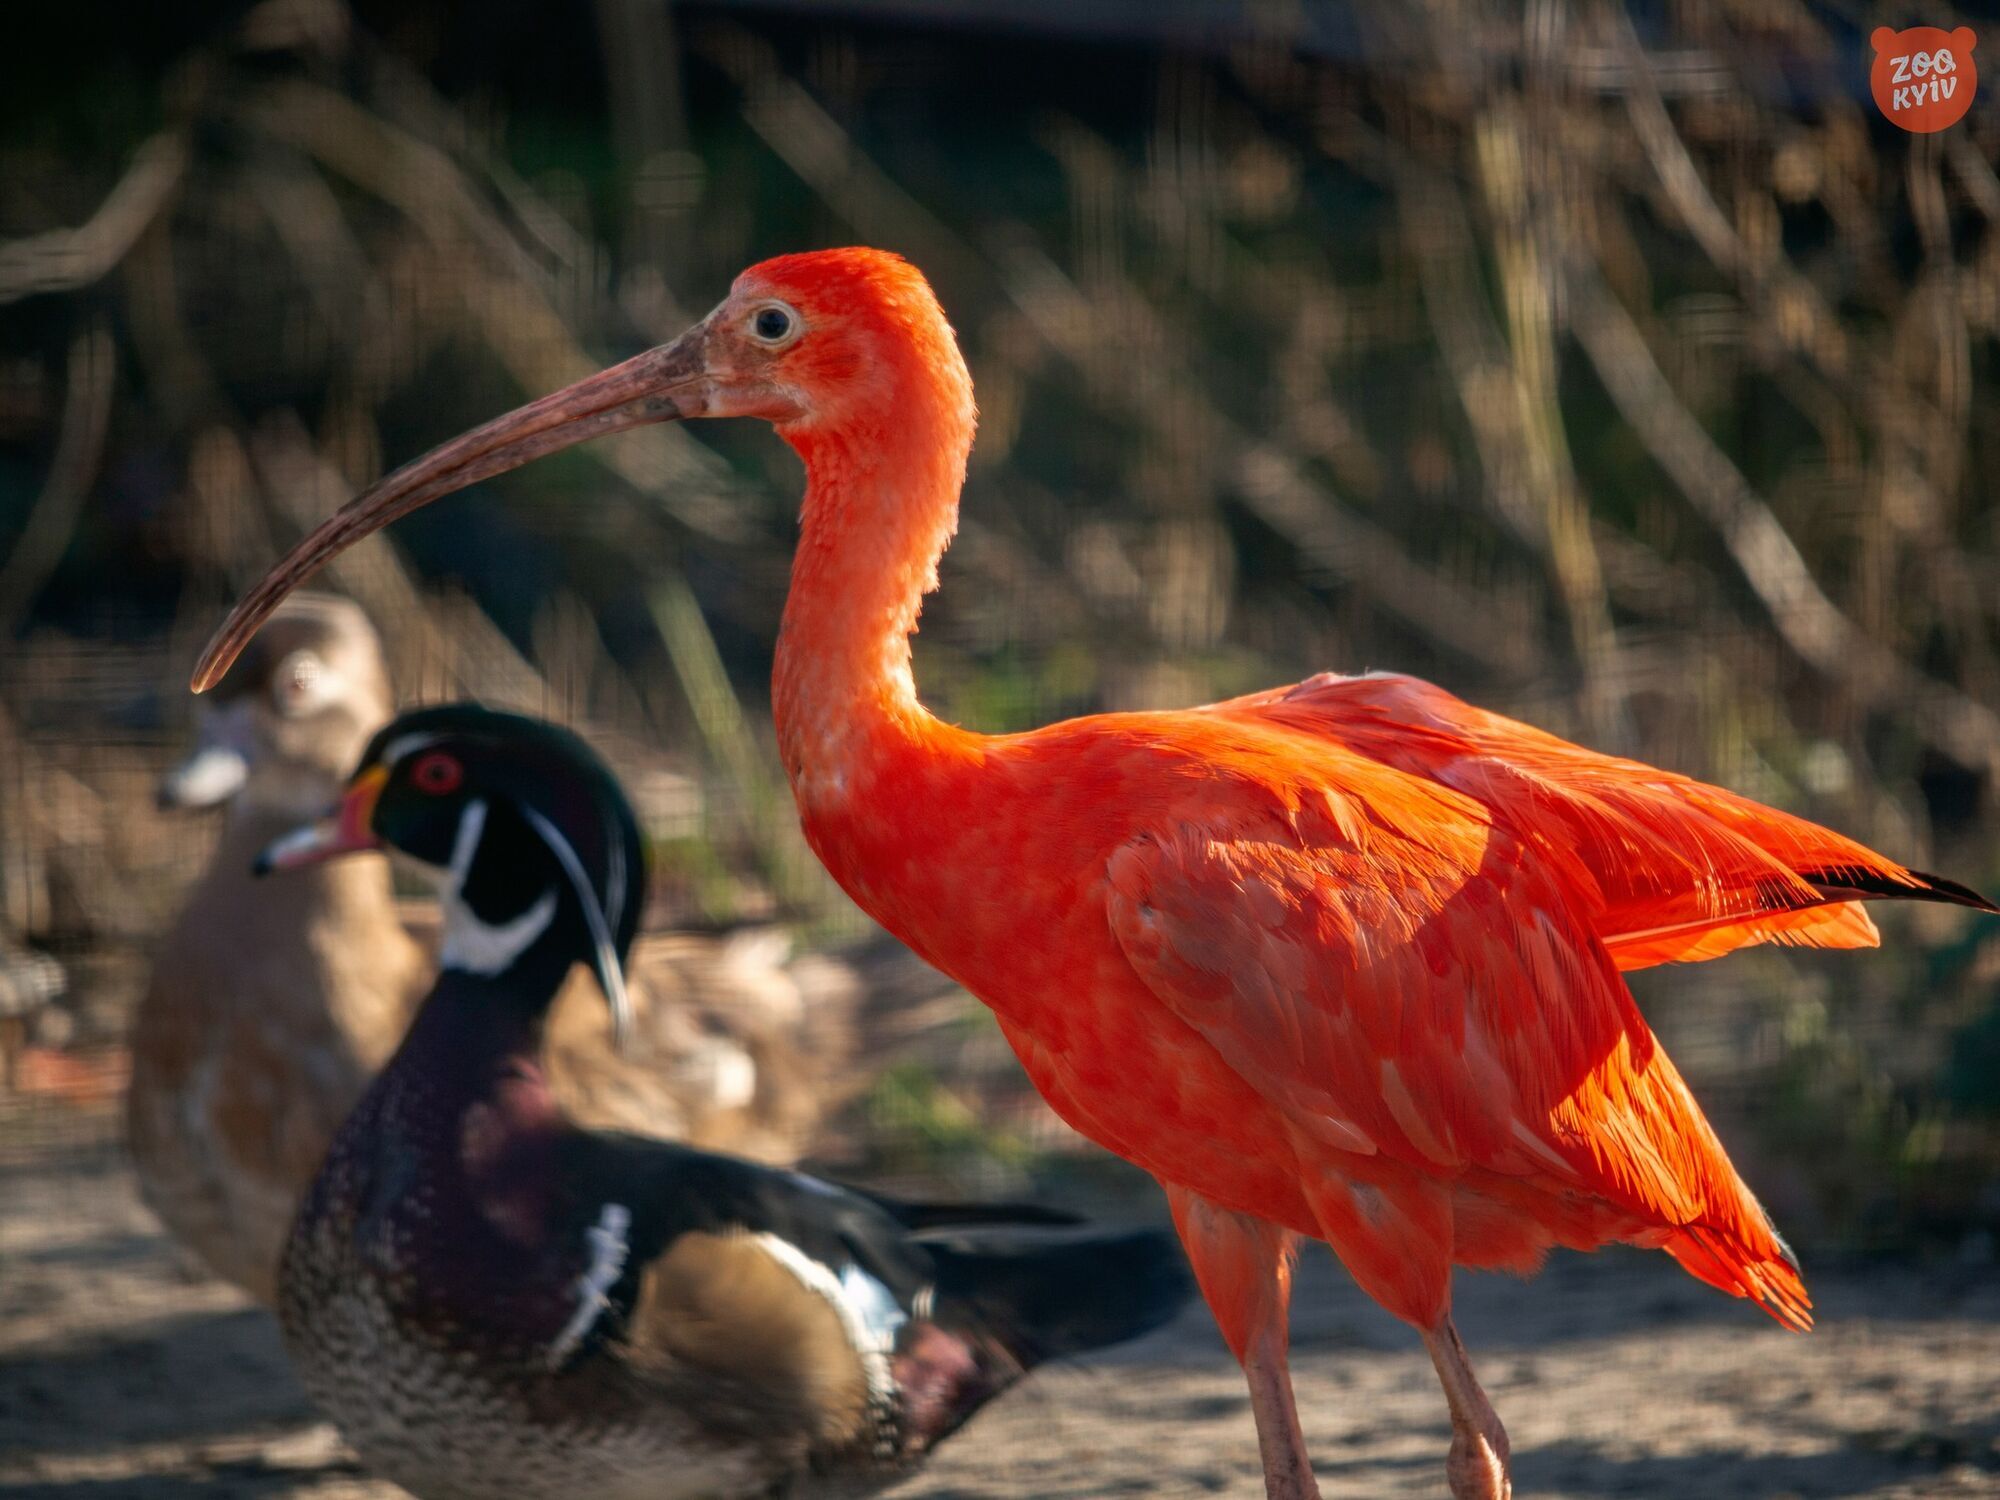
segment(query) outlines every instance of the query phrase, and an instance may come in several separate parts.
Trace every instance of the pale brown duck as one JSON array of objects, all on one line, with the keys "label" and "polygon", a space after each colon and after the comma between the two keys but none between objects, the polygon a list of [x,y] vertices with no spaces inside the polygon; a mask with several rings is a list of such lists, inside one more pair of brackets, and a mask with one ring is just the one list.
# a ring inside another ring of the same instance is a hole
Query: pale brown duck
[{"label": "pale brown duck", "polygon": [[[145,1202],[209,1269],[267,1304],[274,1298],[277,1259],[298,1202],[341,1122],[398,1043],[436,972],[436,908],[396,901],[386,860],[371,854],[268,881],[252,874],[254,857],[279,834],[332,804],[369,737],[393,716],[394,698],[379,639],[360,609],[342,598],[298,595],[270,621],[204,709],[195,750],[161,784],[162,803],[186,808],[227,807],[215,852],[163,942],[133,1029],[128,1138]],[[573,974],[550,1014],[545,1067],[566,1113],[590,1128],[627,1130],[788,1164],[804,1150],[824,1113],[858,1086],[856,1028],[865,990],[908,987],[914,973],[931,996],[950,988],[898,946],[870,945],[871,976],[817,954],[793,961],[785,933],[768,927],[723,935],[657,934],[641,938],[630,965],[635,1023],[623,1053],[613,1047],[603,1003],[585,974]]]}]

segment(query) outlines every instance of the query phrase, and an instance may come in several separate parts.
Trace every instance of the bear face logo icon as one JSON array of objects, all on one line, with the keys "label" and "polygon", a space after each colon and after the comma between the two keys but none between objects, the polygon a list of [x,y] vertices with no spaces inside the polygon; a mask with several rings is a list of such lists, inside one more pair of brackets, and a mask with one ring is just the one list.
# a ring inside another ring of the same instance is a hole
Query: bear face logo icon
[{"label": "bear face logo icon", "polygon": [[1971,28],[1962,26],[1948,33],[1936,27],[1911,27],[1899,32],[1885,26],[1877,29],[1870,40],[1875,54],[1870,76],[1871,90],[1879,108],[1890,121],[1914,133],[1931,133],[1957,123],[1969,109],[1978,81],[1973,55],[1976,38]]}]

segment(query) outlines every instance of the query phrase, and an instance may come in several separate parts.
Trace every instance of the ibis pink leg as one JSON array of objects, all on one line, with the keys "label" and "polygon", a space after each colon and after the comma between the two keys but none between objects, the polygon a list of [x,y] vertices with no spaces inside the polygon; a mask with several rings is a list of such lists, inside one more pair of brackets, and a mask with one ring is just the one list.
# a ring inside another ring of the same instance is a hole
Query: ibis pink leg
[{"label": "ibis pink leg", "polygon": [[1169,1204],[1199,1286],[1226,1341],[1245,1371],[1264,1469],[1268,1500],[1320,1500],[1297,1412],[1288,1366],[1288,1314],[1295,1235],[1279,1226],[1220,1207],[1187,1190],[1167,1184]]},{"label": "ibis pink leg", "polygon": [[1509,1468],[1509,1441],[1498,1415],[1476,1379],[1459,1335],[1448,1313],[1423,1336],[1447,1397],[1454,1433],[1447,1463],[1448,1481],[1454,1500],[1511,1500],[1512,1490]]}]

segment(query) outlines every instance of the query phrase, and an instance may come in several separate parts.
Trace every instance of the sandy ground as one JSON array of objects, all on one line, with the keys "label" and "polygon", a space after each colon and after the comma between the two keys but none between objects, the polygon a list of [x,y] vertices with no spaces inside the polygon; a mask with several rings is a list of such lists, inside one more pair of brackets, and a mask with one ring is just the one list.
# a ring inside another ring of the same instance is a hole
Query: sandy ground
[{"label": "sandy ground", "polygon": [[[1817,1272],[1821,1328],[1800,1338],[1686,1279],[1665,1257],[1618,1254],[1560,1260],[1532,1284],[1468,1276],[1459,1290],[1460,1325],[1513,1437],[1519,1493],[1530,1496],[1885,1497],[2000,1495],[2000,1275],[1990,1267]],[[138,1203],[105,1118],[56,1126],[44,1115],[32,1130],[0,1129],[0,1500],[386,1500],[401,1493],[365,1477],[311,1412],[288,1373],[272,1324],[225,1289],[189,1274]],[[1107,1360],[1046,1372],[992,1407],[901,1495],[913,1497],[1259,1496],[1253,1435],[1239,1377],[1200,1314]],[[1321,1255],[1305,1266],[1296,1321],[1297,1379],[1307,1434],[1328,1498],[1443,1495],[1444,1407],[1416,1339],[1368,1304]]]}]

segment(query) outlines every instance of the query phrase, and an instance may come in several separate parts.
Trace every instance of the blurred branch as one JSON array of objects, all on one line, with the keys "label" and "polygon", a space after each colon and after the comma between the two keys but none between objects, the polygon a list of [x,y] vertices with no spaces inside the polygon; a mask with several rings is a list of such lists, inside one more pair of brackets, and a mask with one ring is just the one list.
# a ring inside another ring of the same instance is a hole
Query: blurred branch
[{"label": "blurred branch", "polygon": [[1559,180],[1549,146],[1523,117],[1522,103],[1508,100],[1486,110],[1475,126],[1478,175],[1490,218],[1506,320],[1512,399],[1504,409],[1516,435],[1528,493],[1536,504],[1543,549],[1566,620],[1583,687],[1584,718],[1595,739],[1614,751],[1632,749],[1632,728],[1622,689],[1617,637],[1590,528],[1588,503],[1575,470],[1556,386],[1555,314],[1549,237],[1562,235],[1569,226],[1559,221],[1568,206],[1537,185]]},{"label": "blurred branch", "polygon": [[[594,0],[614,142],[635,184],[673,155],[685,156],[689,140],[681,55],[672,0]],[[624,258],[632,267],[651,270],[675,258],[678,224],[648,205],[637,190],[627,196],[623,242]]]},{"label": "blurred branch", "polygon": [[[417,679],[425,662],[441,663],[455,691],[532,710],[546,700],[547,688],[539,675],[484,614],[475,609],[453,608],[448,625],[434,614],[387,535],[377,534],[340,555],[327,566],[333,582],[382,625],[402,681]],[[297,417],[287,414],[262,425],[249,447],[260,485],[292,522],[303,531],[345,502],[353,483],[318,451]],[[404,629],[416,631],[415,640],[401,634]]]},{"label": "blurred branch", "polygon": [[987,268],[971,246],[862,152],[845,129],[798,83],[783,72],[775,52],[759,38],[735,26],[718,25],[702,29],[697,46],[703,57],[724,71],[744,92],[743,117],[760,139],[850,225],[864,227],[888,246],[921,256],[933,279],[977,281]]},{"label": "blurred branch", "polygon": [[1300,551],[1307,563],[1359,590],[1433,642],[1476,664],[1512,679],[1527,680],[1542,665],[1530,631],[1496,629],[1491,602],[1416,563],[1390,535],[1320,491],[1287,455],[1267,447],[1245,449],[1236,467],[1236,483],[1248,508]]},{"label": "blurred branch", "polygon": [[650,602],[651,611],[698,727],[717,765],[757,795],[756,801],[770,801],[772,786],[760,769],[761,754],[712,638],[702,622],[699,605],[684,580],[672,577],[655,589]]},{"label": "blurred branch", "polygon": [[40,758],[33,745],[20,735],[4,702],[0,702],[0,835],[0,908],[0,921],[15,934],[37,932],[46,921],[50,909],[46,849],[29,834],[30,812],[41,777]]},{"label": "blurred branch", "polygon": [[572,589],[562,588],[551,595],[536,612],[530,631],[532,659],[554,697],[540,708],[543,715],[567,723],[590,719],[612,725],[639,725],[649,719],[647,700],[610,652],[592,609]]},{"label": "blurred branch", "polygon": [[636,165],[660,150],[684,148],[688,136],[676,33],[673,24],[671,0],[596,0],[594,9],[600,31],[613,122],[625,156]]},{"label": "blurred branch", "polygon": [[287,171],[274,164],[251,169],[247,183],[272,230],[299,268],[308,295],[329,329],[350,330],[357,341],[372,332],[369,304],[379,296],[379,281],[324,175],[288,152]]},{"label": "blurred branch", "polygon": [[1625,64],[1625,105],[1636,135],[1682,224],[1716,266],[1734,277],[1751,277],[1757,272],[1739,236],[1709,190],[1667,110],[1650,61],[1622,2],[1602,6]]},{"label": "blurred branch", "polygon": [[[460,272],[466,307],[481,332],[524,391],[551,390],[597,370],[604,363],[588,354],[542,292],[518,244],[473,192],[464,175],[444,153],[404,133],[352,101],[313,84],[273,85],[243,116],[257,131],[305,150],[330,170],[398,209],[446,256],[495,269]],[[653,498],[689,530],[720,540],[741,539],[745,532],[739,489],[722,460],[679,428],[652,425],[580,450]]]},{"label": "blurred branch", "polygon": [[[1315,564],[1365,592],[1372,601],[1448,649],[1492,668],[1529,675],[1541,666],[1531,638],[1493,631],[1484,602],[1409,555],[1398,541],[1328,495],[1292,455],[1247,433],[1212,407],[1205,413],[1221,440],[1218,472],[1241,486],[1244,500],[1263,520],[1305,552]],[[1050,259],[1025,243],[1004,246],[1001,274],[1012,298],[1049,345],[1084,370],[1099,393],[1118,401],[1126,413],[1151,423],[1170,418],[1180,401],[1206,401],[1164,356],[1107,369],[1100,353],[1119,346],[1102,335],[1102,315]],[[1146,342],[1163,351],[1171,341],[1156,337]],[[1121,299],[1121,310],[1131,311],[1139,304]]]},{"label": "blurred branch", "polygon": [[1595,269],[1573,262],[1568,283],[1573,329],[1616,406],[1662,468],[1719,534],[1785,641],[1808,664],[1878,710],[1913,712],[1924,737],[1962,763],[2000,773],[2000,717],[1956,688],[1923,675],[1853,624],[1819,586],[1804,558],[1769,507],[1676,396],[1638,328]]},{"label": "blurred branch", "polygon": [[1941,628],[1951,637],[1966,686],[1989,704],[2000,701],[2000,664],[1986,626],[1989,606],[1971,576],[1957,535],[1975,394],[1974,339],[1967,304],[1990,295],[1991,271],[1977,265],[1962,267],[1955,256],[1952,215],[1943,178],[1948,146],[1938,134],[1912,137],[1906,156],[1907,197],[1925,257],[1894,329],[1895,363],[1910,375],[1883,388],[1873,416],[1883,431],[1879,469],[1883,486],[1897,485],[1904,494],[1900,512],[1916,511],[1906,528],[1917,544]]},{"label": "blurred branch", "polygon": [[1547,563],[1569,620],[1572,648],[1588,689],[1590,727],[1597,738],[1618,746],[1629,740],[1629,723],[1619,684],[1616,644],[1602,577],[1556,400],[1553,313],[1542,256],[1528,228],[1530,206],[1521,198],[1520,142],[1514,132],[1489,119],[1481,133],[1482,176],[1498,217],[1505,225],[1500,269],[1511,325],[1506,335],[1496,325],[1485,294],[1471,222],[1456,186],[1400,148],[1387,148],[1402,236],[1417,272],[1426,311],[1479,457],[1486,492],[1500,518]]},{"label": "blurred branch", "polygon": [[1460,194],[1437,175],[1406,161],[1398,161],[1393,176],[1403,245],[1415,267],[1430,325],[1472,437],[1486,482],[1483,488],[1496,513],[1520,539],[1539,552],[1545,545],[1544,526],[1508,416],[1512,393],[1507,352],[1487,307],[1473,231]]},{"label": "blurred branch", "polygon": [[1814,286],[1784,259],[1782,249],[1774,244],[1767,258],[1754,255],[1714,198],[1667,111],[1649,61],[1623,4],[1611,4],[1604,9],[1629,67],[1630,86],[1624,98],[1635,133],[1679,219],[1717,268],[1779,305],[1773,326],[1786,332],[1830,374],[1844,381],[1849,369],[1846,345],[1840,324]]},{"label": "blurred branch", "polygon": [[829,881],[803,842],[794,813],[789,790],[768,773],[768,753],[754,736],[693,593],[677,574],[661,580],[651,596],[651,613],[714,766],[734,786],[748,814],[753,842],[765,859],[767,876],[783,910],[795,912],[823,907]]},{"label": "blurred branch", "polygon": [[87,223],[76,228],[49,231],[0,244],[0,306],[36,294],[74,290],[92,284],[116,266],[142,234],[171,201],[183,181],[188,165],[188,144],[178,131],[157,134],[139,147],[129,168]]},{"label": "blurred branch", "polygon": [[1946,153],[1954,172],[1970,200],[1989,223],[2000,224],[2000,176],[1975,144],[1971,131],[1953,131],[1947,133]]},{"label": "blurred branch", "polygon": [[[1001,236],[992,246],[1003,286],[1043,343],[1082,370],[1095,392],[1150,428],[1183,420],[1191,405],[1221,441],[1215,471],[1242,486],[1244,499],[1267,523],[1308,552],[1317,566],[1335,574],[1447,649],[1510,675],[1530,673],[1537,664],[1531,640],[1490,629],[1490,613],[1481,602],[1410,556],[1391,536],[1344,508],[1307,475],[1294,456],[1246,432],[1209,400],[1192,379],[1173,369],[1165,330],[1147,330],[1143,340],[1153,357],[1134,361],[1122,357],[1136,339],[1103,337],[1106,316],[1044,254],[1016,236]],[[705,32],[701,49],[746,89],[745,115],[752,128],[851,226],[871,230],[882,224],[901,227],[903,239],[930,263],[956,264],[968,277],[990,275],[981,256],[876,166],[800,85],[778,73],[774,55],[761,43],[731,28]],[[1121,314],[1149,316],[1142,299],[1119,299]]]},{"label": "blurred branch", "polygon": [[431,656],[444,662],[452,680],[451,695],[473,697],[532,713],[547,713],[556,697],[551,687],[478,602],[459,589],[438,590],[422,603],[415,617],[425,630]]},{"label": "blurred branch", "polygon": [[12,639],[45,582],[67,551],[87,494],[100,465],[109,424],[116,371],[115,347],[104,318],[94,316],[70,346],[67,364],[67,393],[48,476],[11,551],[0,568],[0,640]]},{"label": "blurred branch", "polygon": [[123,264],[119,278],[126,290],[123,309],[140,373],[137,380],[172,429],[183,434],[211,417],[213,409],[222,403],[221,393],[209,364],[195,344],[180,310],[180,290],[173,233],[163,224],[140,240]]}]

